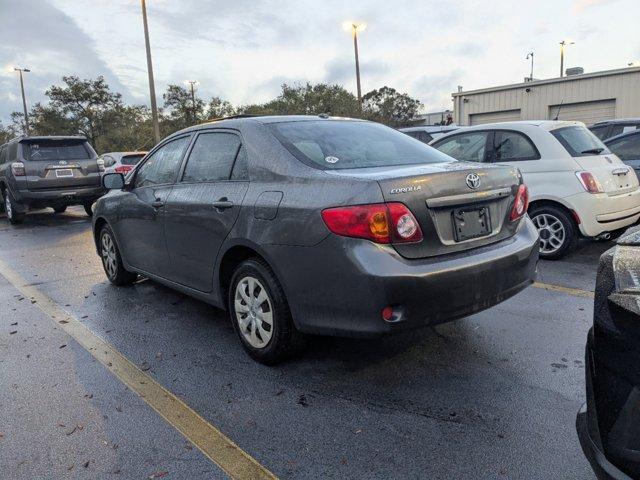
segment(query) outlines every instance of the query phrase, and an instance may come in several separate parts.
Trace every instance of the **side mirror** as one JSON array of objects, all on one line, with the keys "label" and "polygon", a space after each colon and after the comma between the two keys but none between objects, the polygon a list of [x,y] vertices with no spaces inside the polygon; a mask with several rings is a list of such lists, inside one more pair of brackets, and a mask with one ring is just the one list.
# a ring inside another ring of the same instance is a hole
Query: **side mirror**
[{"label": "side mirror", "polygon": [[102,176],[102,184],[105,189],[110,190],[122,189],[125,184],[124,176],[120,173],[108,173]]}]

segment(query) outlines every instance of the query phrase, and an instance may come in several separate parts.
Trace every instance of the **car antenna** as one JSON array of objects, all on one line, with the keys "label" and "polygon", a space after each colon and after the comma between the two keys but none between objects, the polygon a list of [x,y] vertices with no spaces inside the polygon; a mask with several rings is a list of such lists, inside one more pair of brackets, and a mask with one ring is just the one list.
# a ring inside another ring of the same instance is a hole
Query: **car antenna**
[{"label": "car antenna", "polygon": [[561,110],[562,107],[564,102],[564,97],[558,107],[557,113],[554,119],[556,121],[558,121]]}]

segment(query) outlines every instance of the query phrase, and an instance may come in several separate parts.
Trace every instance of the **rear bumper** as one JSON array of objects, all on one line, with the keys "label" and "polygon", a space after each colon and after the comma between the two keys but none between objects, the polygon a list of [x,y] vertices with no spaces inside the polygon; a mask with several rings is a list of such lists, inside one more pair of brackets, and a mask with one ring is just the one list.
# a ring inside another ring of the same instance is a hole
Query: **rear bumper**
[{"label": "rear bumper", "polygon": [[[503,301],[519,292],[534,281],[538,255],[538,233],[527,216],[515,235],[509,239],[487,246],[459,253],[417,260],[404,259],[391,246],[375,244],[367,241],[330,235],[322,242],[314,247],[271,246],[269,252],[278,268],[278,274],[283,284],[297,328],[304,332],[348,336],[373,336],[450,321],[481,311]],[[381,310],[391,305],[399,314],[395,322],[386,322],[382,319]]]},{"label": "rear bumper", "polygon": [[69,205],[79,205],[94,201],[103,195],[106,191],[100,186],[91,186],[87,187],[70,188],[50,190],[18,190],[13,192],[15,200],[24,205],[33,207],[46,206]]},{"label": "rear bumper", "polygon": [[640,217],[640,188],[633,192],[612,197],[605,194],[590,194],[585,192],[570,196],[565,199],[579,215],[581,222],[579,226],[581,233],[588,237],[594,237],[605,232],[609,232],[627,227],[637,222]]}]

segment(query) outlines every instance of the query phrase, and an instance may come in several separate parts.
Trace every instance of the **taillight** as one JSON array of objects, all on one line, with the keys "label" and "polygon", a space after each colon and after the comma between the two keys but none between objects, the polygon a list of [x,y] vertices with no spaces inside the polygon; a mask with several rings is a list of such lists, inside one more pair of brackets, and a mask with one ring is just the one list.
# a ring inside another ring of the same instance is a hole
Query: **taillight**
[{"label": "taillight", "polygon": [[597,179],[590,172],[584,171],[577,171],[576,175],[580,182],[587,192],[592,194],[603,193],[603,189]]},{"label": "taillight", "polygon": [[521,184],[518,188],[510,216],[510,221],[515,221],[519,219],[527,212],[529,204],[529,195],[528,188],[525,184]]},{"label": "taillight", "polygon": [[131,166],[119,166],[115,168],[115,172],[124,174],[129,172],[132,168]]},{"label": "taillight", "polygon": [[97,161],[98,168],[100,172],[104,172],[105,170],[105,164],[104,159],[100,158],[98,158]]},{"label": "taillight", "polygon": [[415,218],[408,208],[403,203],[382,203],[342,207],[330,208],[322,211],[322,218],[331,232],[343,236],[367,239],[381,244],[398,243],[409,243],[418,242],[424,239],[419,225]]},{"label": "taillight", "polygon": [[15,162],[11,164],[11,171],[14,177],[22,176],[26,175],[25,171],[25,167],[23,162]]}]

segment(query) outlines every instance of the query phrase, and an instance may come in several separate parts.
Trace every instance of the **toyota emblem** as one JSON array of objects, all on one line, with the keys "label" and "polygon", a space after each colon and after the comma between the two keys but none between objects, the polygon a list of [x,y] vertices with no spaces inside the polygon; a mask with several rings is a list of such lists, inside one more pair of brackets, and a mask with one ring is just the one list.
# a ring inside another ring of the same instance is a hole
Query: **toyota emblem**
[{"label": "toyota emblem", "polygon": [[467,175],[466,179],[466,183],[469,188],[474,190],[478,188],[480,188],[479,187],[481,183],[481,179],[479,175],[475,173],[471,173]]}]

